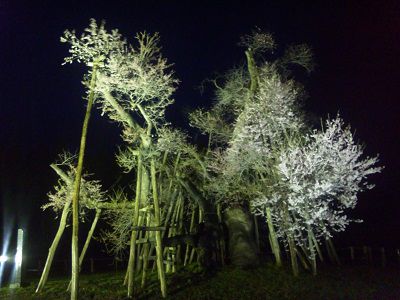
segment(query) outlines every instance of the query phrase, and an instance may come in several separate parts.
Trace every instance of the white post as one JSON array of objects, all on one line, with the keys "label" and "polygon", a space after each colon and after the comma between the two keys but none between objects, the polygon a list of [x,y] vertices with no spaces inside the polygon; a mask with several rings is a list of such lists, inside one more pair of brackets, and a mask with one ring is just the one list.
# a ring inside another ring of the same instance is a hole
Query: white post
[{"label": "white post", "polygon": [[17,248],[14,260],[15,264],[15,268],[14,270],[15,274],[14,281],[10,286],[10,288],[17,288],[21,286],[21,269],[22,265],[23,249],[23,231],[22,229],[18,229],[17,246]]}]

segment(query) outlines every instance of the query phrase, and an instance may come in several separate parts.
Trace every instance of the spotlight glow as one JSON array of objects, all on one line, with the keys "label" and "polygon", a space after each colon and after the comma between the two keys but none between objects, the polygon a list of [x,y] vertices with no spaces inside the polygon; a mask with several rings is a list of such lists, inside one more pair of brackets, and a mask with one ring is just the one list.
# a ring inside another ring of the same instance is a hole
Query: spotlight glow
[{"label": "spotlight glow", "polygon": [[21,286],[21,271],[23,252],[23,231],[22,229],[18,229],[17,249],[16,252],[14,260],[15,262],[13,278],[14,278],[13,282],[10,286],[10,288],[17,288]]},{"label": "spotlight glow", "polygon": [[0,255],[0,263],[3,263],[7,261],[8,260],[8,256],[4,255]]},{"label": "spotlight glow", "polygon": [[20,267],[22,263],[22,251],[17,251],[16,255],[15,256],[15,261],[16,267],[20,268]]}]

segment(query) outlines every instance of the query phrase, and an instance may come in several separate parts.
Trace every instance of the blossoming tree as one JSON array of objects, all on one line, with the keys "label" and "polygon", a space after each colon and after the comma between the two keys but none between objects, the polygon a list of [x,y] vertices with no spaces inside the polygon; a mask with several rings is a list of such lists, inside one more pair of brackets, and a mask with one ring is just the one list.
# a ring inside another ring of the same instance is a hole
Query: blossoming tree
[{"label": "blossoming tree", "polygon": [[[309,268],[308,258],[314,273],[316,273],[315,253],[320,251],[318,244],[321,239],[328,239],[334,232],[343,230],[349,222],[347,211],[355,206],[357,199],[357,193],[370,187],[365,180],[367,176],[381,170],[376,166],[377,158],[362,159],[362,148],[354,142],[350,129],[343,127],[343,122],[340,118],[327,122],[325,131],[312,130],[305,117],[300,104],[305,94],[301,85],[293,79],[289,66],[294,64],[299,65],[309,73],[312,69],[312,59],[310,50],[304,45],[290,46],[282,57],[271,61],[257,59],[262,52],[271,52],[276,46],[270,34],[256,33],[244,38],[242,42],[246,47],[247,69],[237,69],[229,72],[222,85],[215,80],[217,101],[210,111],[196,111],[191,116],[192,124],[209,134],[210,144],[218,145],[208,166],[215,176],[208,186],[214,197],[225,204],[225,214],[227,218],[233,210],[241,211],[250,205],[252,212],[265,218],[269,230],[268,237],[277,265],[281,264],[280,244],[284,245],[289,251],[294,274],[298,274],[297,260],[299,256],[305,268]],[[248,263],[248,252],[256,251],[255,247],[247,245],[239,256],[246,257]],[[218,132],[218,122],[223,124]],[[250,222],[242,220],[242,224]]]}]

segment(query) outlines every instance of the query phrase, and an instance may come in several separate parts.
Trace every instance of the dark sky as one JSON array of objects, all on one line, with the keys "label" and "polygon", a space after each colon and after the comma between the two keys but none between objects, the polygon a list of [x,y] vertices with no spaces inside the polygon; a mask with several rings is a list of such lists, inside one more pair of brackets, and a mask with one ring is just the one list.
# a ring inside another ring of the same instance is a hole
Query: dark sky
[{"label": "dark sky", "polygon": [[[44,1],[14,1],[0,0],[0,180],[1,214],[3,227],[24,226],[39,245],[37,249],[45,249],[57,226],[50,212],[41,213],[39,208],[46,200],[46,194],[57,179],[48,166],[64,148],[73,151],[77,149],[84,112],[83,89],[80,83],[85,68],[76,64],[60,66],[69,49],[58,41],[64,30],[73,28],[80,32],[87,26],[90,18],[105,19],[109,28],[117,28],[131,40],[137,31],[160,31],[164,55],[174,64],[174,69],[181,82],[175,97],[176,102],[168,113],[169,121],[183,127],[187,126],[186,112],[196,107],[210,105],[210,99],[200,95],[197,88],[202,80],[244,62],[243,50],[236,46],[240,36],[249,32],[256,26],[273,33],[278,43],[283,46],[292,43],[307,43],[314,49],[317,70],[304,82],[310,95],[306,105],[309,111],[321,117],[334,116],[339,110],[343,117],[356,131],[357,138],[366,145],[366,153],[371,156],[380,153],[381,161],[386,167],[383,173],[370,179],[378,187],[360,196],[360,204],[353,215],[365,220],[364,224],[353,225],[344,236],[346,243],[386,245],[399,244],[400,213],[399,188],[399,129],[400,5],[398,1],[376,1],[373,5],[365,1],[312,1],[320,4],[300,4],[308,1],[241,1],[112,1],[102,2]],[[107,185],[112,184],[118,175],[118,169],[113,161],[113,153],[120,142],[116,125],[109,122],[95,111],[90,124],[86,167]]]}]

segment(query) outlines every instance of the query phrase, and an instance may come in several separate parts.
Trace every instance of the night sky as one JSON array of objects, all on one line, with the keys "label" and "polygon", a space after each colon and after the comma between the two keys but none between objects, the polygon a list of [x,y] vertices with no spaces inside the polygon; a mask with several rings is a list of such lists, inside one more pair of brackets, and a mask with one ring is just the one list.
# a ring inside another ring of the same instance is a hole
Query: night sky
[{"label": "night sky", "polygon": [[[48,166],[63,149],[77,151],[85,105],[82,99],[84,91],[80,82],[85,69],[79,64],[60,66],[68,52],[68,46],[58,41],[65,29],[76,29],[79,34],[89,23],[89,19],[106,20],[108,29],[116,28],[131,41],[137,31],[160,32],[164,56],[174,64],[173,68],[181,82],[175,96],[175,103],[168,111],[168,120],[173,124],[188,130],[186,113],[197,107],[208,107],[212,104],[211,92],[201,95],[198,88],[202,81],[246,61],[242,50],[237,46],[240,36],[249,33],[255,26],[272,33],[281,46],[293,43],[307,43],[313,48],[317,67],[311,76],[302,79],[310,96],[305,105],[308,111],[320,117],[335,116],[338,110],[346,122],[351,124],[359,141],[366,144],[366,155],[380,153],[381,163],[386,167],[382,174],[371,177],[371,182],[377,184],[375,189],[360,195],[359,205],[351,216],[364,219],[364,223],[351,225],[346,233],[338,236],[342,244],[400,246],[399,153],[400,21],[400,5],[398,1],[376,1],[375,5],[364,1],[319,1],[320,4],[293,4],[289,1],[233,2],[229,1],[109,1],[103,4],[98,1],[86,4],[70,1],[57,2],[33,1],[28,2],[0,0],[0,171],[1,223],[4,231],[21,226],[27,230],[30,247],[43,257],[57,227],[52,211],[41,212],[40,207],[47,199],[46,195],[58,178]],[[86,168],[108,187],[116,181],[120,173],[114,161],[114,152],[121,141],[118,127],[104,118],[95,109],[89,126]]]}]

